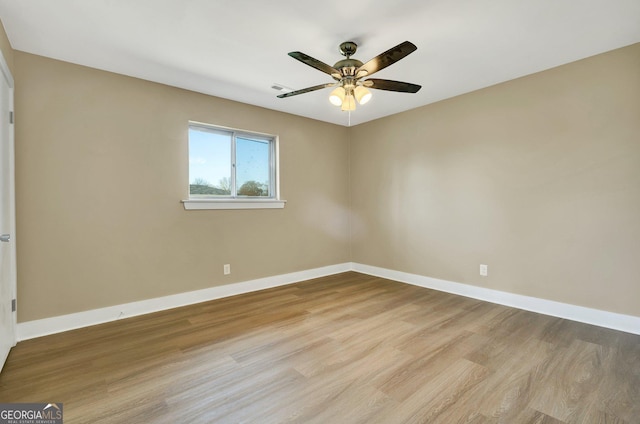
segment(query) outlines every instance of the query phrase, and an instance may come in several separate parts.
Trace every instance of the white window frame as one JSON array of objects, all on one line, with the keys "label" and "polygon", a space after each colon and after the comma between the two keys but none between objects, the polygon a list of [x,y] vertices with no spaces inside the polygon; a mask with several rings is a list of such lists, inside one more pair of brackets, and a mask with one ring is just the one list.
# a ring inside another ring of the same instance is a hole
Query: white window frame
[{"label": "white window frame", "polygon": [[284,208],[286,201],[280,199],[279,168],[279,137],[275,135],[220,126],[193,121],[189,121],[188,128],[198,128],[206,130],[228,132],[232,133],[232,167],[233,171],[231,176],[232,186],[235,187],[236,172],[235,171],[235,161],[236,137],[244,137],[263,139],[269,141],[271,150],[270,159],[270,174],[269,191],[272,195],[268,197],[261,197],[241,196],[191,197],[190,190],[188,187],[189,199],[182,200],[185,210],[233,209],[277,209]]}]

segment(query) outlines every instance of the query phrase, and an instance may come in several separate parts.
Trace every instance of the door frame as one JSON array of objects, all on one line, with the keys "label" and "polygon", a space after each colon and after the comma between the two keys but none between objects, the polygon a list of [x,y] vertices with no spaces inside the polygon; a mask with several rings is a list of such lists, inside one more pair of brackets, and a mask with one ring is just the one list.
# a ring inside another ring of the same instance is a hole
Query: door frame
[{"label": "door frame", "polygon": [[[9,227],[7,230],[11,235],[11,241],[7,247],[10,249],[10,260],[11,264],[9,290],[11,296],[10,303],[13,299],[17,299],[16,236],[15,188],[15,137],[14,130],[15,126],[14,97],[14,80],[3,53],[0,50],[0,73],[9,86],[9,109],[12,114],[12,119],[10,122],[9,117],[0,117],[2,119],[9,124],[9,138],[8,142],[9,168],[8,174],[9,184]],[[9,327],[11,336],[10,345],[14,347],[17,342],[17,306],[16,311],[12,312]],[[6,358],[0,358],[0,371],[2,368]]]}]

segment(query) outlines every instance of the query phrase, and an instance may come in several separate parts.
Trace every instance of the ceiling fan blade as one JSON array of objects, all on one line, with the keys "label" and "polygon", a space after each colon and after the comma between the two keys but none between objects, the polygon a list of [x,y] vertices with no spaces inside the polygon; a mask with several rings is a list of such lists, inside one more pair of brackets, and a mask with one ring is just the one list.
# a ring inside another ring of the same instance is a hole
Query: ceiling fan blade
[{"label": "ceiling fan blade", "polygon": [[341,75],[339,71],[333,67],[301,52],[296,51],[288,53],[289,56],[302,62],[312,67],[330,75],[336,79],[340,79]]},{"label": "ceiling fan blade", "polygon": [[360,67],[356,72],[356,76],[361,77],[370,75],[400,60],[416,50],[418,49],[414,44],[408,41],[405,41],[370,60]]},{"label": "ceiling fan blade", "polygon": [[281,94],[276,97],[280,98],[284,98],[293,96],[310,92],[318,90],[329,87],[332,87],[336,85],[335,83],[325,83],[327,84],[323,84],[306,88],[294,91]]},{"label": "ceiling fan blade", "polygon": [[405,82],[396,81],[383,79],[368,79],[362,83],[366,87],[383,90],[390,91],[411,93],[415,93],[422,89],[420,85],[413,84]]}]

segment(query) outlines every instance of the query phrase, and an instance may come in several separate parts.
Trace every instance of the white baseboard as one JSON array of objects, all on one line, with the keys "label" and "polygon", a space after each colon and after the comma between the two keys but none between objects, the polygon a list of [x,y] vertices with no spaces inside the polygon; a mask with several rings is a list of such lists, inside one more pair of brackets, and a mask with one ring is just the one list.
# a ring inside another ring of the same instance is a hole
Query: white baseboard
[{"label": "white baseboard", "polygon": [[17,328],[18,341],[20,341],[113,321],[121,319],[188,305],[289,284],[344,272],[351,270],[351,263],[340,264],[263,278],[172,295],[75,313],[32,321],[18,323]]},{"label": "white baseboard", "polygon": [[617,330],[640,335],[640,317],[621,314],[563,303],[469,285],[408,273],[356,263],[351,263],[351,269],[357,272],[445,292],[539,313]]},{"label": "white baseboard", "polygon": [[344,263],[319,268],[242,282],[119,305],[21,323],[17,325],[18,341],[34,338],[159,311],[284,285],[349,271],[353,271],[472,298],[539,313],[640,335],[640,317],[620,314],[563,303],[469,285],[357,263]]}]

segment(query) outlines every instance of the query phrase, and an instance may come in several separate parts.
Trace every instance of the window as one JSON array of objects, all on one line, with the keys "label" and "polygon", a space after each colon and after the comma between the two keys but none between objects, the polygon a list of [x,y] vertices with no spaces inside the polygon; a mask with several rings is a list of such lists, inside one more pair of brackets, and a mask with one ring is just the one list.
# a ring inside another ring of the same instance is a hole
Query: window
[{"label": "window", "polygon": [[247,208],[284,208],[284,201],[280,200],[278,194],[277,161],[277,137],[270,135],[254,133],[198,123],[189,123],[189,200],[183,201],[186,209],[224,209]]}]

